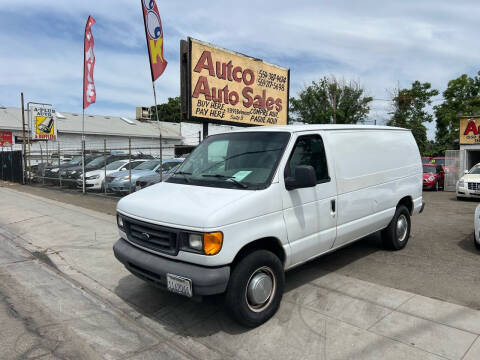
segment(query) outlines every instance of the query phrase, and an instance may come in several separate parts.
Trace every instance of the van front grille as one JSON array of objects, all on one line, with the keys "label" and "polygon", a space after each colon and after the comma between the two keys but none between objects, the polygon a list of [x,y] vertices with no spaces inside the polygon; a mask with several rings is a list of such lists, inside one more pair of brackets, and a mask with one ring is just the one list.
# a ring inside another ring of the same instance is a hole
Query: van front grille
[{"label": "van front grille", "polygon": [[158,252],[164,253],[170,255],[177,255],[179,247],[178,245],[179,231],[175,229],[149,223],[130,218],[123,217],[124,226],[127,236],[130,241],[143,247]]}]

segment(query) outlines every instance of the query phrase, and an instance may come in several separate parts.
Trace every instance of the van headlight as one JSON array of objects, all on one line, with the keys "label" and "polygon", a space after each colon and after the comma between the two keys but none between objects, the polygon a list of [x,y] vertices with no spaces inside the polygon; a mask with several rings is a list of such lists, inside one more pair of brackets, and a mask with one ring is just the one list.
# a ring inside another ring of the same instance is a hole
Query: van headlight
[{"label": "van headlight", "polygon": [[464,180],[462,179],[461,178],[458,182],[458,187],[464,187]]},{"label": "van headlight", "polygon": [[94,175],[86,177],[86,180],[92,180],[99,179],[100,175]]},{"label": "van headlight", "polygon": [[214,255],[219,253],[222,247],[223,243],[223,232],[210,232],[208,233],[182,233],[181,236],[183,238],[182,243],[182,250],[207,255]]},{"label": "van headlight", "polygon": [[433,181],[435,179],[434,176],[430,176],[428,179],[429,181]]}]

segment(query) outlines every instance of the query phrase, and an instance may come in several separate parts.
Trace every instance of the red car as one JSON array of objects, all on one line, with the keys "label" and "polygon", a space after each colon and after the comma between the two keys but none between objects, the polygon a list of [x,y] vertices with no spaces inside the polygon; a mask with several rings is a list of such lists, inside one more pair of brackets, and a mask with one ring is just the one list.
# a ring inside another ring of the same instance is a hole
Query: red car
[{"label": "red car", "polygon": [[445,173],[441,165],[429,164],[423,164],[423,189],[427,190],[429,189],[433,189],[437,192],[441,187],[443,190],[444,186]]},{"label": "red car", "polygon": [[427,164],[430,163],[432,158],[431,157],[423,156],[421,158],[423,164]]}]

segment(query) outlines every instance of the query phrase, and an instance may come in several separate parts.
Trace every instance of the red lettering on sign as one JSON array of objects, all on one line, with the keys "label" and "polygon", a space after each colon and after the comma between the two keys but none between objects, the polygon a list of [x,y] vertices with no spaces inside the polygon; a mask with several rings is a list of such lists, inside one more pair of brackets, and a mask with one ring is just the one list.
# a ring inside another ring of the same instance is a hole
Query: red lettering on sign
[{"label": "red lettering on sign", "polygon": [[464,135],[468,135],[472,130],[475,135],[478,135],[478,130],[474,121],[469,121],[469,122],[465,130]]}]

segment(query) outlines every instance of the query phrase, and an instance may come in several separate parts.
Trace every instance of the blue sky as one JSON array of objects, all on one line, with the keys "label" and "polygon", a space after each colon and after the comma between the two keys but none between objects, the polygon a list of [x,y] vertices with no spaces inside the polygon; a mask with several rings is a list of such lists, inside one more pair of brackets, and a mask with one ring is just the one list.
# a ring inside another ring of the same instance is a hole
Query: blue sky
[{"label": "blue sky", "polygon": [[[169,63],[165,73],[156,83],[159,103],[179,94],[179,41],[189,36],[257,57],[291,69],[291,95],[295,96],[303,87],[325,75],[361,82],[368,95],[378,99],[389,99],[396,86],[406,87],[415,80],[428,81],[442,92],[448,81],[464,73],[474,75],[480,68],[478,17],[480,2],[467,0],[454,3],[440,0],[364,1],[284,1],[202,2],[185,1],[157,1],[164,25],[166,58]],[[89,13],[98,21],[93,27],[96,60],[95,77],[98,101],[87,109],[88,113],[116,115],[133,117],[136,105],[149,105],[153,103],[140,0],[85,0],[79,1],[41,0],[0,0],[0,43],[3,49],[0,53],[0,105],[20,106],[20,91],[25,93],[26,100],[52,103],[59,111],[82,112],[83,31]],[[389,102],[377,100],[372,105],[370,117],[382,124],[388,116]],[[433,123],[429,128],[429,137],[433,135]]]}]

